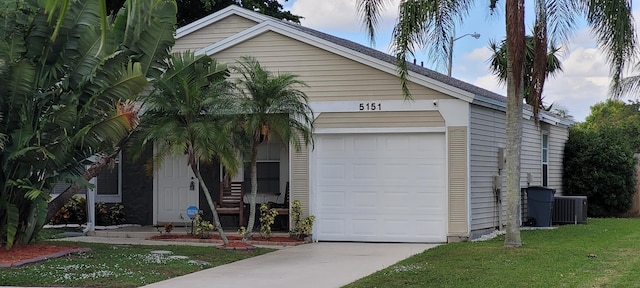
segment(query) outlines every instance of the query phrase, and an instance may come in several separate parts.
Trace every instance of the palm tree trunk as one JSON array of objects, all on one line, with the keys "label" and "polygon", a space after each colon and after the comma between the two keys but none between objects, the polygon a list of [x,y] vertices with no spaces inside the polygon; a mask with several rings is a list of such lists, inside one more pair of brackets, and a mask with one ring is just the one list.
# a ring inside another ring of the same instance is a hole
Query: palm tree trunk
[{"label": "palm tree trunk", "polygon": [[524,15],[524,0],[515,0],[511,1],[506,1],[507,53],[507,100],[506,123],[506,159],[507,189],[506,226],[505,247],[518,247],[522,246],[520,234],[520,227],[519,223],[520,213],[520,159],[522,130],[523,88],[522,81],[525,46]]},{"label": "palm tree trunk", "polygon": [[247,231],[242,240],[244,243],[248,240],[253,230],[255,222],[256,207],[257,183],[257,155],[259,142],[254,141],[252,146],[251,155],[251,185],[250,206],[249,221],[248,219]]},{"label": "palm tree trunk", "polygon": [[[67,203],[71,200],[73,196],[77,194],[81,187],[78,185],[74,184],[70,186],[57,197],[48,203],[47,213],[45,223],[49,223],[57,211],[58,211]],[[97,161],[92,164],[82,176],[86,181],[88,181],[98,176],[102,169],[112,160],[120,153],[121,149],[117,148],[112,154],[100,157],[99,157]]]},{"label": "palm tree trunk", "polygon": [[228,244],[229,241],[224,232],[221,225],[218,214],[212,199],[208,188],[196,164],[196,165],[190,165],[194,174],[198,180],[201,188],[202,187],[205,197],[212,212],[214,220],[214,224],[222,240],[224,245]]}]

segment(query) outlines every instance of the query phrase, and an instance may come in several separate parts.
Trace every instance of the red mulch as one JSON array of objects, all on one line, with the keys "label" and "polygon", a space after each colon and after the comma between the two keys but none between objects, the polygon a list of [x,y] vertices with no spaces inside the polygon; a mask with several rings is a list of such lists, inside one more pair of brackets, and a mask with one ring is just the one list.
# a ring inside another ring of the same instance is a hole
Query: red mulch
[{"label": "red mulch", "polygon": [[[303,241],[288,237],[280,237],[273,236],[269,238],[265,238],[261,236],[253,236],[248,239],[251,241],[269,242],[280,243],[285,242],[292,243],[305,242]],[[164,234],[156,235],[149,238],[155,240],[176,239],[201,239],[192,235],[184,234],[180,234],[162,233]],[[241,241],[242,237],[233,235],[227,235],[228,241]],[[212,233],[208,239],[220,240],[220,236],[216,233]]]},{"label": "red mulch", "polygon": [[0,247],[0,267],[6,267],[17,266],[24,264],[62,256],[74,252],[78,251],[79,247],[75,246],[59,246],[43,244],[34,244],[26,245],[16,244],[10,249],[6,249],[6,247]]}]

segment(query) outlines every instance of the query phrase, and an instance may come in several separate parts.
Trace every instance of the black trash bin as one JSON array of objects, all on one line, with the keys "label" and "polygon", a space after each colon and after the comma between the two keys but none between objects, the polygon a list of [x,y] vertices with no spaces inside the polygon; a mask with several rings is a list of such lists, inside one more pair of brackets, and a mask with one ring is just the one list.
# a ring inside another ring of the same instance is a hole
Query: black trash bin
[{"label": "black trash bin", "polygon": [[535,219],[534,226],[539,227],[550,227],[552,223],[552,211],[554,203],[554,198],[555,190],[550,188],[538,186],[530,186],[532,187],[525,188],[527,193],[527,212],[528,218],[532,218]]}]

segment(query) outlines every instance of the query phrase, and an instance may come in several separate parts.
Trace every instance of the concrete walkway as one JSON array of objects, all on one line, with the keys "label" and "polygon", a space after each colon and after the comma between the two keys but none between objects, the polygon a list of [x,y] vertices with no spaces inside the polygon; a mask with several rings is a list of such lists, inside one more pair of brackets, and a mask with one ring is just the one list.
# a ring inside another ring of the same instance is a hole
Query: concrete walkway
[{"label": "concrete walkway", "polygon": [[197,272],[144,286],[157,288],[196,287],[243,287],[314,288],[321,288],[339,287],[371,274],[410,256],[436,246],[435,244],[339,243],[325,243],[321,242],[285,248],[274,252]]},{"label": "concrete walkway", "polygon": [[[437,244],[368,243],[333,242],[322,242],[286,247],[272,247],[280,250],[262,255],[151,284],[143,287],[191,288],[216,286],[217,287],[257,288],[264,287],[291,288],[327,288],[340,287],[380,270],[408,257],[436,246]],[[144,245],[168,245],[166,241],[155,241],[136,238],[125,238],[91,237],[90,236],[58,239],[62,241],[97,242],[102,243]],[[219,245],[210,243],[174,242],[170,245],[194,245],[198,246]]]}]

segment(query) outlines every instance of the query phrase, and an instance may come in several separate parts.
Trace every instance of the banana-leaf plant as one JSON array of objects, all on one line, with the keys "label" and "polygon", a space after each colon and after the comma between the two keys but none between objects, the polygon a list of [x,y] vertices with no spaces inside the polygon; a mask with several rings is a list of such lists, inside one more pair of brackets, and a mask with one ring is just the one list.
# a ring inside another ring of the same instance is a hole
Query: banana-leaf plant
[{"label": "banana-leaf plant", "polygon": [[[0,245],[9,248],[15,243],[31,243],[47,219],[47,211],[57,204],[64,205],[63,198],[49,202],[49,192],[55,183],[62,181],[78,184],[74,187],[87,185],[91,171],[99,170],[91,159],[105,155],[112,155],[121,141],[136,127],[138,119],[137,112],[127,100],[134,100],[149,84],[149,79],[157,78],[166,68],[169,51],[174,42],[176,3],[169,0],[128,0],[120,12],[107,19],[103,1],[84,0],[42,1],[32,0],[0,3],[0,88],[0,114],[4,116],[0,122],[0,133],[4,144],[0,148]],[[50,6],[54,2],[61,5]]]}]

